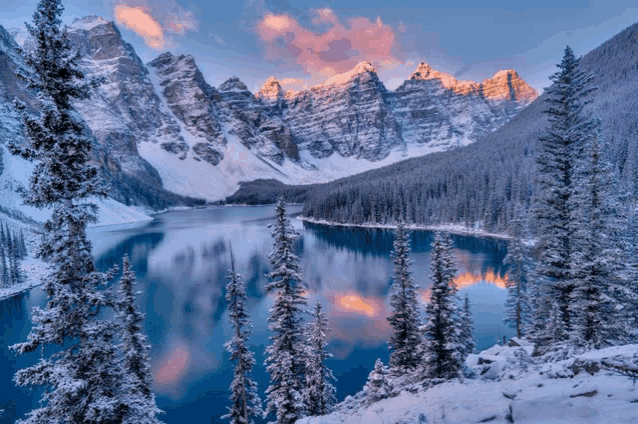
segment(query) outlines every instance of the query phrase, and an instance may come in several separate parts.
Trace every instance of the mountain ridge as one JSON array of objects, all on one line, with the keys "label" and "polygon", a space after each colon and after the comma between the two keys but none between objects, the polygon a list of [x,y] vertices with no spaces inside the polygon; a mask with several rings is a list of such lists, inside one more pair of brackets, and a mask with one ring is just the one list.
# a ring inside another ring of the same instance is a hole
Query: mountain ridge
[{"label": "mountain ridge", "polygon": [[[258,178],[276,178],[287,184],[324,182],[388,164],[409,157],[453,148],[474,142],[478,136],[495,129],[514,116],[528,104],[528,99],[504,96],[497,100],[487,99],[479,93],[459,94],[447,89],[437,80],[414,82],[394,91],[388,91],[369,62],[362,62],[344,74],[337,75],[310,89],[294,93],[284,90],[277,78],[269,78],[261,89],[254,94],[236,77],[232,77],[216,88],[207,83],[192,56],[163,53],[145,65],[114,23],[98,16],[88,16],[75,20],[68,28],[69,38],[81,56],[81,68],[89,78],[102,77],[106,83],[95,89],[91,100],[77,102],[76,106],[95,137],[104,167],[122,178],[165,189],[184,195],[215,200],[231,194],[240,182]],[[27,49],[29,38],[18,30],[12,32]],[[510,93],[510,85],[500,90]]]}]

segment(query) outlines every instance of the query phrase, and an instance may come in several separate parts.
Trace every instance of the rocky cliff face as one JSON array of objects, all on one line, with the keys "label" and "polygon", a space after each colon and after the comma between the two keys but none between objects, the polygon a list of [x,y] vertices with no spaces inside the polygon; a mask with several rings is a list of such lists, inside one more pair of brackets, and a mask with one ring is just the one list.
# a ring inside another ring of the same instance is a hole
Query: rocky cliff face
[{"label": "rocky cliff face", "polygon": [[20,55],[18,46],[11,35],[0,25],[0,143],[5,143],[9,140],[18,141],[22,138],[22,129],[21,122],[19,117],[11,105],[14,99],[21,100],[29,105],[31,102],[31,96],[25,90],[16,77],[16,72],[27,72],[21,56]]},{"label": "rocky cliff face", "polygon": [[283,116],[286,123],[290,126],[293,136],[297,138],[299,150],[308,150],[315,158],[324,158],[336,153],[342,156],[374,161],[386,157],[393,148],[402,148],[405,144],[402,138],[400,125],[395,118],[393,111],[392,97],[383,86],[371,64],[362,62],[349,72],[333,77],[324,83],[309,90],[303,91],[288,99]]},{"label": "rocky cliff face", "polygon": [[433,70],[430,66],[422,62],[415,71],[395,92],[397,116],[401,123],[404,137],[408,143],[429,143],[451,147],[477,140],[498,128],[515,116],[521,108],[532,102],[538,95],[535,90],[525,83],[515,71],[500,71],[491,78],[479,83],[471,81],[460,81],[450,75]]},{"label": "rocky cliff face", "polygon": [[218,164],[223,158],[223,149],[227,142],[222,133],[222,127],[220,123],[219,108],[221,97],[218,91],[206,83],[192,56],[174,56],[170,53],[165,53],[148,64],[158,78],[159,90],[169,108],[190,135],[201,140],[190,145],[180,138],[174,141],[167,141],[161,144],[162,148],[168,152],[178,154],[180,159],[186,159],[188,150],[192,147],[194,157],[202,159],[214,166]]},{"label": "rocky cliff face", "polygon": [[227,110],[227,123],[229,127],[229,133],[237,136],[245,146],[279,165],[283,164],[286,158],[296,161],[299,159],[297,146],[287,125],[281,120],[281,116],[271,102],[260,102],[237,77],[233,77],[220,85],[219,89],[225,106]]},{"label": "rocky cliff face", "polygon": [[[278,178],[287,183],[301,183],[325,181],[391,163],[409,155],[441,150],[472,142],[504,124],[538,95],[513,71],[502,71],[481,83],[462,81],[434,70],[423,62],[395,92],[387,91],[370,62],[362,62],[350,71],[333,77],[318,86],[299,92],[285,92],[276,78],[271,77],[254,96],[236,76],[215,88],[208,84],[192,56],[166,53],[145,65],[112,22],[95,16],[75,20],[69,28],[69,38],[82,57],[81,65],[85,75],[104,79],[89,101],[76,102],[77,107],[96,139],[101,164],[111,173],[184,194],[216,199],[231,193],[240,181],[258,178]],[[28,100],[33,96],[21,88],[14,75],[21,56],[11,35],[2,29],[0,33],[0,108],[16,98]],[[0,126],[16,128],[16,116],[0,111]],[[29,39],[22,32],[13,33],[28,49]]]},{"label": "rocky cliff face", "polygon": [[137,146],[139,142],[153,142],[178,136],[179,127],[166,111],[154,90],[144,65],[131,46],[123,40],[119,31],[113,23],[96,16],[91,16],[75,20],[69,28],[69,40],[82,56],[81,67],[88,78],[103,78],[103,82],[93,93],[89,100],[77,102],[76,107],[97,139],[100,149],[105,152],[106,164],[111,172],[125,174],[149,183],[153,183],[161,186],[161,180],[157,171],[139,156]]}]

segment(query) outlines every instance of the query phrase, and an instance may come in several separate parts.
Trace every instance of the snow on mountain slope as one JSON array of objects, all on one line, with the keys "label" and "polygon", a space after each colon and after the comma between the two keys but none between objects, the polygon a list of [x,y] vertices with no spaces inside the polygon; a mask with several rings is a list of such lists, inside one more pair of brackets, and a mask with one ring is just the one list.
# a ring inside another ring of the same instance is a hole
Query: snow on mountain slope
[{"label": "snow on mountain slope", "polygon": [[[160,197],[162,188],[183,195],[217,200],[235,191],[239,182],[260,178],[275,178],[289,184],[318,183],[390,164],[410,157],[453,148],[470,143],[505,122],[534,96],[514,71],[504,71],[480,84],[459,82],[434,71],[422,78],[413,78],[393,93],[386,89],[371,64],[363,61],[350,71],[333,77],[318,86],[296,93],[285,93],[276,78],[270,78],[256,96],[235,76],[216,89],[208,84],[191,56],[165,53],[145,66],[131,45],[125,42],[115,24],[96,15],[74,20],[69,27],[69,38],[82,57],[81,66],[88,77],[104,77],[104,83],[95,90],[90,100],[77,102],[76,106],[95,137],[97,160],[116,183],[126,185],[118,199],[144,202],[145,197],[132,195],[132,190],[148,189]],[[16,30],[15,35],[24,43],[28,43],[28,37]],[[0,106],[5,106],[13,95],[0,100]],[[465,93],[457,87],[471,87]]]},{"label": "snow on mountain slope", "polygon": [[[0,205],[11,211],[16,211],[37,222],[43,222],[51,217],[51,211],[47,209],[40,209],[24,204],[20,192],[28,187],[30,177],[34,167],[33,164],[19,157],[9,154],[5,148],[0,147],[0,155],[3,168],[0,178]],[[98,222],[90,226],[103,226],[149,220],[153,219],[140,208],[130,207],[111,199],[97,199],[93,201],[99,206]]]},{"label": "snow on mountain slope", "polygon": [[[439,423],[458,424],[487,422],[501,424],[509,423],[526,424],[540,423],[551,424],[614,424],[638,422],[638,390],[627,377],[616,375],[599,367],[601,360],[629,360],[635,362],[638,345],[626,345],[589,352],[561,362],[529,367],[529,371],[522,371],[516,364],[514,352],[519,348],[496,346],[479,354],[468,356],[467,365],[476,369],[479,357],[485,360],[499,360],[483,367],[500,368],[490,379],[480,376],[462,381],[452,381],[436,385],[428,389],[418,384],[390,398],[368,405],[364,401],[361,393],[354,397],[348,397],[332,414],[298,420],[296,424],[412,424]],[[591,374],[575,364],[580,364],[590,367]]]}]

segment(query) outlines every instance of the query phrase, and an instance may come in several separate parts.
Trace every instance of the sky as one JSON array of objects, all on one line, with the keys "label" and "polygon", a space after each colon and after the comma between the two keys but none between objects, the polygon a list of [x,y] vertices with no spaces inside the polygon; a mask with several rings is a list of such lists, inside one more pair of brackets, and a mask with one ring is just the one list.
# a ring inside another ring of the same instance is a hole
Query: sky
[{"label": "sky", "polygon": [[[412,73],[420,60],[429,63],[434,69],[451,74],[462,80],[482,81],[502,69],[515,69],[526,81],[540,92],[549,85],[548,77],[555,71],[565,46],[570,45],[578,55],[583,55],[638,20],[638,4],[633,0],[443,0],[201,0],[63,0],[65,11],[63,20],[67,25],[80,16],[97,15],[116,22],[125,40],[131,44],[145,63],[166,51],[193,55],[209,84],[216,87],[232,76],[238,76],[254,93],[270,75],[277,77],[285,88],[297,90],[317,84],[334,74],[347,71],[364,59],[374,64],[387,88],[394,89]],[[21,27],[30,19],[38,0],[0,0],[0,24],[6,28]]]}]

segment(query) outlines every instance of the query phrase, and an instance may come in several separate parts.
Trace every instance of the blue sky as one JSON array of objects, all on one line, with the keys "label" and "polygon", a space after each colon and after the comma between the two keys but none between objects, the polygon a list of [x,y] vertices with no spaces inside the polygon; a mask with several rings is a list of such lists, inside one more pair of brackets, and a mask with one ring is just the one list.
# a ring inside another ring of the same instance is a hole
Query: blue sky
[{"label": "blue sky", "polygon": [[[85,15],[99,15],[117,22],[124,36],[146,63],[167,49],[175,54],[192,54],[210,84],[216,86],[235,74],[254,92],[271,74],[285,81],[289,89],[313,85],[336,73],[345,71],[361,60],[371,60],[380,71],[380,76],[389,88],[394,88],[413,71],[418,61],[426,61],[438,70],[451,73],[461,79],[483,80],[501,69],[515,68],[524,79],[540,91],[549,84],[548,77],[553,72],[565,45],[570,45],[579,54],[584,54],[638,20],[638,3],[622,0],[537,0],[532,2],[511,0],[448,0],[439,2],[426,0],[342,0],[338,1],[298,0],[64,0],[66,23]],[[38,0],[1,0],[0,5],[0,24],[7,28],[24,26],[24,21],[29,19]]]}]

